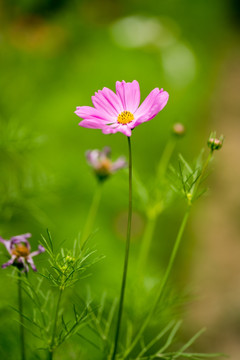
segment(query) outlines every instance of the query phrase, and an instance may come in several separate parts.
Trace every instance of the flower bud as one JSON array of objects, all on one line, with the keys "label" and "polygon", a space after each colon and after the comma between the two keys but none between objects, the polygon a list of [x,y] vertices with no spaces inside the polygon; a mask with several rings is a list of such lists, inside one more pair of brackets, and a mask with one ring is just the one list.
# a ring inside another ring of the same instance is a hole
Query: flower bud
[{"label": "flower bud", "polygon": [[207,144],[208,146],[212,151],[221,149],[221,146],[222,148],[224,138],[222,134],[220,137],[221,138],[216,138],[216,133],[211,133]]},{"label": "flower bud", "polygon": [[174,134],[175,135],[179,137],[183,137],[181,136],[185,135],[185,128],[183,124],[179,123],[175,123],[173,126],[172,130]]}]

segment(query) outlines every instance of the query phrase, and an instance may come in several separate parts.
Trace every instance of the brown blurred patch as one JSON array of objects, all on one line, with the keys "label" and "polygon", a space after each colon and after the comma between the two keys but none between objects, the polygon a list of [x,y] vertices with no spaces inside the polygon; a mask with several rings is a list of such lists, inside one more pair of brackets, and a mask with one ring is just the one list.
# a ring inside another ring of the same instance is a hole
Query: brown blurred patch
[{"label": "brown blurred patch", "polygon": [[[128,214],[126,211],[119,213],[116,217],[114,221],[114,228],[115,232],[121,239],[125,240],[126,238],[127,226],[128,218]],[[143,218],[139,213],[135,212],[133,212],[132,217],[132,223],[131,240],[133,241],[137,241],[143,233],[144,227],[144,222]]]},{"label": "brown blurred patch", "polygon": [[123,11],[122,12],[123,5],[120,1],[116,0],[94,0],[90,1],[84,1],[79,8],[80,13],[84,16],[85,21],[86,21],[95,26],[98,25],[103,25],[107,24],[111,22],[122,15]]},{"label": "brown blurred patch", "polygon": [[56,25],[50,24],[45,21],[41,17],[33,15],[29,15],[27,16],[23,16],[18,18],[13,22],[8,25],[7,34],[11,45],[18,49],[26,52],[52,54],[58,52],[64,48],[68,38],[66,30],[61,27]]},{"label": "brown blurred patch", "polygon": [[191,305],[188,318],[188,322],[196,328],[207,325],[208,331],[203,338],[203,349],[211,351],[222,351],[230,355],[232,360],[238,360],[240,355],[240,242],[240,221],[239,217],[240,203],[240,168],[239,164],[240,154],[240,72],[240,51],[239,46],[232,48],[221,69],[221,75],[218,81],[216,91],[213,95],[212,109],[213,125],[213,130],[224,134],[226,139],[222,149],[215,153],[214,172],[211,176],[211,193],[207,201],[203,202],[198,209],[193,225],[197,240],[192,272],[192,283],[196,285],[196,290],[199,296],[199,301]]}]

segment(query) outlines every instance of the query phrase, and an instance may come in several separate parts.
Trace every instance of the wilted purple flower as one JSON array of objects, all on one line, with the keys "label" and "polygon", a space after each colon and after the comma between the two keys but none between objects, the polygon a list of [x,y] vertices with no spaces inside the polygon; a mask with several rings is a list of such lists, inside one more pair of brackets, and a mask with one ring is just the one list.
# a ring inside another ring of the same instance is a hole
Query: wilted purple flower
[{"label": "wilted purple flower", "polygon": [[84,120],[78,124],[83,127],[97,129],[101,129],[104,134],[113,134],[117,132],[121,132],[130,138],[132,129],[141,124],[154,118],[166,105],[169,97],[168,93],[162,89],[157,88],[153,89],[140,106],[140,89],[139,84],[135,79],[133,82],[117,81],[116,84],[116,93],[105,87],[97,92],[92,96],[92,100],[94,107],[86,106],[77,107],[75,113]]},{"label": "wilted purple flower", "polygon": [[11,265],[16,266],[19,270],[23,270],[23,272],[28,272],[29,270],[28,264],[32,267],[33,271],[37,271],[36,267],[33,261],[32,257],[36,256],[45,251],[44,247],[41,245],[39,245],[38,250],[31,253],[31,249],[29,241],[27,239],[31,237],[31,233],[27,233],[25,234],[12,237],[10,240],[4,240],[4,239],[0,237],[0,242],[4,244],[11,258],[8,262],[2,265],[2,268],[5,268]]},{"label": "wilted purple flower", "polygon": [[88,150],[86,153],[86,157],[88,162],[93,168],[99,180],[104,180],[107,178],[115,172],[127,166],[127,163],[124,157],[120,157],[114,162],[111,161],[110,157],[111,153],[111,149],[108,147],[104,147],[102,151],[96,149],[94,150]]}]

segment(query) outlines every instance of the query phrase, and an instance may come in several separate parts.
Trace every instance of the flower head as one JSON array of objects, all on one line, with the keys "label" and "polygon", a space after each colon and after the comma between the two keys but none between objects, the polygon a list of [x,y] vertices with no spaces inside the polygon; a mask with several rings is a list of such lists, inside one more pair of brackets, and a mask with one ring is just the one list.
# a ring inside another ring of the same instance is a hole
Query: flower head
[{"label": "flower head", "polygon": [[102,151],[98,150],[88,150],[86,153],[86,157],[88,162],[93,168],[97,177],[100,181],[102,181],[106,179],[115,172],[127,166],[127,163],[124,157],[120,157],[114,162],[111,161],[110,157],[111,153],[111,149],[108,147],[104,147]]},{"label": "flower head", "polygon": [[101,129],[104,134],[112,134],[117,132],[121,132],[130,138],[132,129],[144,122],[148,121],[155,117],[165,106],[169,97],[168,93],[162,89],[157,88],[153,89],[140,106],[140,92],[139,83],[135,80],[132,82],[116,82],[116,93],[105,87],[97,92],[92,96],[92,100],[94,107],[84,106],[77,107],[75,113],[84,120],[79,123],[79,126],[96,129]]},{"label": "flower head", "polygon": [[20,235],[12,237],[10,240],[4,240],[4,239],[0,237],[0,242],[3,243],[7,250],[11,258],[8,262],[2,265],[2,268],[5,268],[11,265],[16,266],[19,270],[23,270],[23,272],[28,272],[29,270],[28,264],[29,265],[30,265],[34,271],[38,271],[37,270],[32,258],[33,257],[45,251],[44,247],[41,245],[39,245],[38,250],[31,253],[31,249],[29,241],[27,239],[31,237],[31,236],[30,232],[26,234]]}]

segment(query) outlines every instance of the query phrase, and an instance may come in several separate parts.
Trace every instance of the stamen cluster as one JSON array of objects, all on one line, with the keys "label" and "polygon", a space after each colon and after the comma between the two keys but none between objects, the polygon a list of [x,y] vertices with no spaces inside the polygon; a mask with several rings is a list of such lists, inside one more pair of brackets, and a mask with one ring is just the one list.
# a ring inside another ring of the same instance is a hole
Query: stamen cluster
[{"label": "stamen cluster", "polygon": [[133,121],[134,119],[134,117],[132,113],[128,111],[124,111],[118,115],[118,123],[123,124],[127,124]]}]

